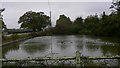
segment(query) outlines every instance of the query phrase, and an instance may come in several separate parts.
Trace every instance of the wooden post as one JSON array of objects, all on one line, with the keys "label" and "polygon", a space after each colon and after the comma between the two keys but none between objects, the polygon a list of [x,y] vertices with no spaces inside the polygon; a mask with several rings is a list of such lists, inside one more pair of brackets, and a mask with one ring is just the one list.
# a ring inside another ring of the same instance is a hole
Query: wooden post
[{"label": "wooden post", "polygon": [[80,57],[81,55],[80,51],[76,51],[76,66],[81,66],[81,61]]}]

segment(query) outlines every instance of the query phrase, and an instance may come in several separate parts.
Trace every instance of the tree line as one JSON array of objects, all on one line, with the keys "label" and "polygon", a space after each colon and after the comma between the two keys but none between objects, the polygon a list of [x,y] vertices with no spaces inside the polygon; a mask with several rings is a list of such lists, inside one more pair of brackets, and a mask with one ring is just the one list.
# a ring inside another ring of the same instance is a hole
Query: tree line
[{"label": "tree line", "polygon": [[83,19],[82,17],[78,17],[72,22],[69,17],[68,17],[64,15],[60,15],[59,19],[56,21],[56,25],[53,29],[52,32],[53,30],[53,34],[87,34],[92,35],[107,36],[120,36],[120,1],[118,2],[112,3],[111,7],[109,8],[113,10],[115,11],[113,11],[108,15],[107,16],[105,12],[104,11],[100,17],[96,14],[94,15],[87,16],[87,18]]},{"label": "tree line", "polygon": [[50,32],[55,35],[60,35],[77,34],[86,34],[91,35],[108,36],[115,36],[120,37],[120,1],[116,2],[112,2],[112,4],[110,8],[110,9],[114,10],[108,15],[104,12],[99,17],[97,14],[88,16],[84,19],[82,17],[78,17],[73,21],[71,21],[69,17],[65,16],[64,14],[59,16],[59,19],[57,19],[55,27],[49,27],[51,26],[51,22],[50,17],[44,14],[44,12],[37,12],[29,11],[25,13],[25,14],[20,17],[18,23],[22,25],[21,26],[20,28],[29,29],[31,29],[36,32],[37,31],[43,31]]}]

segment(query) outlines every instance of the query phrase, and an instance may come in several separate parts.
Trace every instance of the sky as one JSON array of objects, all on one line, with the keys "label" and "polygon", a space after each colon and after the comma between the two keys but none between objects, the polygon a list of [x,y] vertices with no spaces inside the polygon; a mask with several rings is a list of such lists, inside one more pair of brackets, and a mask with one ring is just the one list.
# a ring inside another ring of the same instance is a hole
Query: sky
[{"label": "sky", "polygon": [[[52,13],[52,25],[55,26],[56,20],[60,17],[58,16],[64,14],[69,17],[70,17],[70,18],[73,22],[77,17],[81,17],[80,16],[84,18],[88,16],[89,15],[94,15],[96,13],[99,15],[101,15],[104,10],[107,13],[105,14],[109,14],[111,12],[109,8],[111,4],[110,0],[109,1],[103,0],[106,2],[99,2],[100,1],[98,0],[98,2],[95,1],[93,2],[88,2],[90,1],[87,2],[87,0],[85,0],[86,2],[80,2],[74,1],[76,2],[70,2],[73,0],[71,0],[67,2],[55,2],[52,0],[50,0],[49,5],[50,3],[50,7],[49,8],[48,2],[47,0],[43,0],[47,2],[43,2],[39,0],[41,2],[37,2],[38,0],[32,2],[32,0],[21,0],[21,2],[19,2],[16,0],[2,0],[2,8],[5,8],[5,11],[1,14],[3,14],[3,19],[8,28],[13,29],[13,28],[17,29],[21,26],[18,23],[19,17],[23,15],[26,12],[31,10],[36,12],[40,12],[41,11],[45,13],[46,15],[50,15],[49,14],[50,9]],[[57,0],[59,1],[61,0]],[[27,2],[24,2],[25,1]]]},{"label": "sky", "polygon": [[47,1],[54,2],[111,2],[113,0],[0,0],[3,2],[49,2]]}]

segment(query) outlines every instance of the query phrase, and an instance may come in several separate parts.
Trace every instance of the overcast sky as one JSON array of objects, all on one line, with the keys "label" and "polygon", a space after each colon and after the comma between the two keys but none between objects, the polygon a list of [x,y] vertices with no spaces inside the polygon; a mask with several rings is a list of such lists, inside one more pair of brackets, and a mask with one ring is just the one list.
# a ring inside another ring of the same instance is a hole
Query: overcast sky
[{"label": "overcast sky", "polygon": [[[81,16],[85,18],[87,16],[92,14],[93,16],[96,12],[98,15],[102,14],[103,10],[104,11],[108,14],[110,13],[109,6],[110,8],[111,2],[50,2],[50,8],[49,10],[48,2],[7,2],[7,0],[1,0],[5,2],[2,3],[2,7],[6,8],[6,9],[3,13],[4,17],[4,21],[8,28],[19,28],[20,26],[18,25],[18,21],[19,17],[23,15],[26,12],[31,10],[37,12],[41,11],[48,15],[49,15],[49,12],[51,9],[52,13],[52,22],[54,23],[52,23],[54,26],[56,21],[59,17],[59,15],[64,14],[69,17],[71,18],[69,19],[73,20],[71,21],[76,20],[74,19]],[[14,1],[16,0],[11,0]],[[27,0],[23,0],[25,1]]]},{"label": "overcast sky", "polygon": [[49,2],[47,1],[54,2],[111,2],[113,0],[0,0],[0,1],[5,2]]}]

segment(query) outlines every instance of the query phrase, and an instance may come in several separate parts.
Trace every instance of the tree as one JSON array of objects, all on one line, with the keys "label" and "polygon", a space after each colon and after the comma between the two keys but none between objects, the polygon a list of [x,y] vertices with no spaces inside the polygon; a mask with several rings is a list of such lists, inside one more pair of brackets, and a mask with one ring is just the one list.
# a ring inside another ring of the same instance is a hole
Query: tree
[{"label": "tree", "polygon": [[2,20],[2,29],[7,29],[7,28],[4,22]]},{"label": "tree", "polygon": [[70,28],[72,24],[72,23],[69,17],[67,17],[64,15],[60,15],[59,19],[56,21],[56,27],[55,25],[56,33],[61,34],[70,34]]},{"label": "tree", "polygon": [[112,2],[112,4],[110,8],[111,9],[115,10],[113,11],[112,12],[110,15],[106,15],[105,12],[103,12],[102,17],[100,20],[101,25],[100,26],[99,35],[110,36],[120,36],[120,1],[116,2]]},{"label": "tree", "polygon": [[71,27],[71,29],[72,33],[77,34],[83,30],[83,21],[82,17],[79,17],[75,19]]},{"label": "tree", "polygon": [[116,14],[120,14],[120,1],[115,1],[117,2],[112,2],[112,4],[110,8],[111,9],[113,9],[113,12],[112,13]]},{"label": "tree", "polygon": [[83,28],[85,29],[85,33],[89,34],[93,34],[97,33],[97,31],[99,27],[99,19],[97,14],[95,15],[91,15],[86,18],[85,17],[84,24],[85,27]]},{"label": "tree", "polygon": [[22,25],[21,26],[20,28],[24,28],[31,29],[34,31],[41,31],[48,26],[51,25],[50,21],[50,17],[44,14],[44,12],[37,12],[29,11],[25,13],[25,14],[20,17],[18,23]]},{"label": "tree", "polygon": [[112,20],[113,25],[114,29],[114,31],[115,35],[120,36],[120,1],[114,1],[116,2],[112,2],[112,4],[110,8],[111,9],[115,10],[110,14],[110,18],[111,16],[113,20],[114,18],[114,21]]},{"label": "tree", "polygon": [[59,19],[57,20],[55,29],[52,30],[56,32],[54,33],[63,34],[71,34],[70,32],[72,32],[72,34],[88,34],[103,36],[115,36],[119,37],[118,36],[120,37],[120,1],[116,1],[118,2],[112,2],[112,4],[110,8],[111,9],[115,10],[113,11],[112,12],[112,13],[108,15],[106,15],[105,10],[103,13],[101,17],[97,17],[99,16],[97,14],[88,16],[88,17],[83,20],[82,17],[79,17],[75,19],[73,23],[70,21],[69,17],[67,17],[64,15],[60,15]]}]

